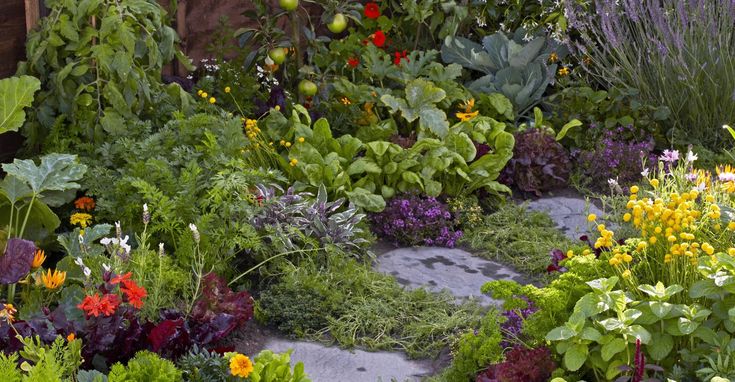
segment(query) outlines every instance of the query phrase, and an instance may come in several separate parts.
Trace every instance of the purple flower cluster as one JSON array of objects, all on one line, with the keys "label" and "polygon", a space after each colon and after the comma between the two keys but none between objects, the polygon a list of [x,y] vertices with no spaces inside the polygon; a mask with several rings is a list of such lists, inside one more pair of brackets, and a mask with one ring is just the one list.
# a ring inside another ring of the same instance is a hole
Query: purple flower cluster
[{"label": "purple flower cluster", "polygon": [[500,344],[503,349],[513,347],[515,343],[517,343],[516,339],[520,337],[522,332],[523,322],[532,314],[539,310],[527,297],[524,296],[520,298],[527,302],[527,307],[523,309],[512,309],[504,311],[502,314],[507,320],[501,324],[501,330],[504,336],[504,340]]},{"label": "purple flower cluster", "polygon": [[440,246],[452,248],[462,236],[462,231],[454,229],[453,217],[447,205],[432,197],[427,197],[415,194],[406,194],[390,200],[383,212],[371,214],[370,219],[374,232],[381,237],[401,245],[415,245]]},{"label": "purple flower cluster", "polygon": [[588,177],[593,188],[605,188],[608,183],[608,179],[616,179],[619,185],[623,186],[639,181],[644,162],[648,165],[650,161],[655,144],[653,139],[649,137],[642,139],[630,138],[630,132],[635,129],[631,126],[621,127],[605,131],[596,149],[589,151],[576,151],[572,153],[584,175]]}]

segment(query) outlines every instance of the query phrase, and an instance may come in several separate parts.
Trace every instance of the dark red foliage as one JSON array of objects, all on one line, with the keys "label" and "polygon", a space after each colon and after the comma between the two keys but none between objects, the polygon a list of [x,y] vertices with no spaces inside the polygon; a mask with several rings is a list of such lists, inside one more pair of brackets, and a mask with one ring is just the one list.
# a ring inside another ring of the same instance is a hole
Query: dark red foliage
[{"label": "dark red foliage", "polygon": [[521,345],[517,345],[506,354],[506,360],[501,363],[493,365],[477,376],[476,382],[545,382],[549,380],[552,372],[556,369],[556,365],[551,357],[551,353],[548,348],[542,346],[534,349],[529,349]]},{"label": "dark red foliage", "polygon": [[568,182],[571,169],[571,161],[565,148],[555,140],[555,138],[537,128],[515,135],[515,143],[513,156],[503,171],[500,178],[503,183],[517,187],[521,191],[534,193],[540,196],[542,192],[565,186]]},{"label": "dark red foliage", "polygon": [[36,248],[34,243],[27,240],[16,238],[12,238],[7,241],[5,252],[0,258],[0,284],[11,284],[16,283],[30,272]]},{"label": "dark red foliage", "polygon": [[202,295],[193,307],[192,314],[192,318],[201,323],[209,322],[217,318],[217,316],[224,313],[232,316],[241,324],[253,317],[253,300],[250,294],[246,291],[235,293],[228,287],[226,282],[220,277],[213,273],[209,273],[203,280]]}]

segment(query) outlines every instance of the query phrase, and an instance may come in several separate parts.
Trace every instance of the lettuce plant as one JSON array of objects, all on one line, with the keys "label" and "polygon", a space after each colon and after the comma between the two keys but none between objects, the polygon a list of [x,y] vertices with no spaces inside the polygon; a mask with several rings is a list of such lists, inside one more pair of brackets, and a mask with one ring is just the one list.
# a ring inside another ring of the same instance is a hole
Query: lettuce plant
[{"label": "lettuce plant", "polygon": [[508,163],[507,167],[503,170],[503,179],[506,184],[514,185],[523,192],[532,192],[540,196],[542,192],[565,186],[568,181],[571,170],[571,162],[566,149],[557,142],[554,137],[539,129],[532,129],[525,132],[517,133],[513,156]]}]

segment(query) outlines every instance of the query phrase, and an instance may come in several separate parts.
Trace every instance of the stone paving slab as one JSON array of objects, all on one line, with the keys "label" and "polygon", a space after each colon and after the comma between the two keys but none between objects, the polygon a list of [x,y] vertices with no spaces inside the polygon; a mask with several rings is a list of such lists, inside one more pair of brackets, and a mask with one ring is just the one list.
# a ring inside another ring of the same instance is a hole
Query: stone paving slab
[{"label": "stone paving slab", "polygon": [[511,280],[526,283],[522,276],[502,264],[477,257],[461,249],[451,249],[435,247],[396,248],[377,257],[375,268],[380,272],[392,275],[403,285],[410,288],[425,287],[430,290],[439,291],[446,289],[456,296],[462,298],[478,298],[482,305],[494,305],[499,302],[480,292],[481,285],[492,280]]},{"label": "stone paving slab", "polygon": [[266,348],[278,353],[293,349],[291,356],[292,366],[299,362],[304,362],[305,371],[313,382],[390,382],[394,380],[400,382],[411,381],[409,382],[420,381],[422,377],[432,374],[431,362],[426,360],[408,360],[404,354],[393,352],[369,352],[358,350],[352,351],[311,342],[295,341],[279,338],[272,338],[265,344]]},{"label": "stone paving slab", "polygon": [[604,214],[598,207],[591,203],[587,203],[585,199],[581,197],[567,196],[552,196],[530,201],[527,204],[527,208],[531,210],[547,212],[556,223],[558,228],[568,237],[573,240],[578,240],[580,236],[586,234],[588,230],[587,214],[593,213],[600,217]]}]

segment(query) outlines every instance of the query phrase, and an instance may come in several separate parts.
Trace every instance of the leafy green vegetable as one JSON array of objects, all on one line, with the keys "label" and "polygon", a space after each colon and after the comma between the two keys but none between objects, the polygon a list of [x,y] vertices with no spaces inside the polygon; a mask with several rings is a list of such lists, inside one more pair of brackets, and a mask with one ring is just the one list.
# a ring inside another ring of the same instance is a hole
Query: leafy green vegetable
[{"label": "leafy green vegetable", "polygon": [[26,115],[23,109],[32,105],[34,94],[39,90],[41,84],[39,80],[30,76],[21,76],[19,77],[12,77],[4,79],[0,79],[0,134],[9,131],[16,131],[24,123]]}]

